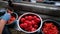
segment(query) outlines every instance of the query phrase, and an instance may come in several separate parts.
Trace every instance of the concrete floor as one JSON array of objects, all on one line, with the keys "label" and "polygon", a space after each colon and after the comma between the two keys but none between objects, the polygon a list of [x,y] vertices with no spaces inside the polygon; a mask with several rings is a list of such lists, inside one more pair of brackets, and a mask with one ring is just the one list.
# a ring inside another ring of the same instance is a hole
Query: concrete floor
[{"label": "concrete floor", "polygon": [[10,29],[11,33],[14,34],[25,34],[25,33],[12,29]]}]

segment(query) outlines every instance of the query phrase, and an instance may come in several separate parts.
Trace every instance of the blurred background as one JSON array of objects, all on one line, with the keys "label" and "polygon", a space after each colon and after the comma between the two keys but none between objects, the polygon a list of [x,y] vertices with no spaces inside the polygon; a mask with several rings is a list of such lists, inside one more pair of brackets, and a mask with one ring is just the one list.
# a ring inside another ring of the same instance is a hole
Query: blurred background
[{"label": "blurred background", "polygon": [[[11,12],[16,12],[18,15],[18,17],[27,12],[30,12],[35,13],[41,16],[41,17],[43,21],[47,19],[53,20],[57,22],[60,27],[60,0],[0,0],[0,8],[5,8],[7,11],[7,9],[13,11]],[[9,30],[11,33],[12,34],[27,34],[18,30],[16,24],[17,22],[13,24],[11,24],[7,26]],[[35,33],[32,34],[42,34],[44,34],[39,31]],[[59,30],[60,30],[60,29],[59,28]],[[29,32],[29,34],[30,34],[30,33]]]}]

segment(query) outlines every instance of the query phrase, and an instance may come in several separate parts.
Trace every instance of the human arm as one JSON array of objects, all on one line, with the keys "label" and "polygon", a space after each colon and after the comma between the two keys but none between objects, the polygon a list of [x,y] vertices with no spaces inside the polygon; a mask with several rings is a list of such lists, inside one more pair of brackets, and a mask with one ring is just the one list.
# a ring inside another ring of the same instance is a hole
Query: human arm
[{"label": "human arm", "polygon": [[10,19],[11,15],[8,13],[6,13],[2,18],[0,21],[0,34],[2,34],[3,29],[8,20]]}]

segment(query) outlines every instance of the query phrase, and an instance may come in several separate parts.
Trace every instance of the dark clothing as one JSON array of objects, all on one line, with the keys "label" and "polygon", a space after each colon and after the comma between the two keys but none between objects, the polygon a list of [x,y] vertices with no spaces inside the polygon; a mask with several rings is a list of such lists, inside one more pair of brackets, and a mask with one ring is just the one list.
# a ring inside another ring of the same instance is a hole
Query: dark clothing
[{"label": "dark clothing", "polygon": [[2,34],[11,34],[11,33],[8,27],[6,25],[3,30]]}]

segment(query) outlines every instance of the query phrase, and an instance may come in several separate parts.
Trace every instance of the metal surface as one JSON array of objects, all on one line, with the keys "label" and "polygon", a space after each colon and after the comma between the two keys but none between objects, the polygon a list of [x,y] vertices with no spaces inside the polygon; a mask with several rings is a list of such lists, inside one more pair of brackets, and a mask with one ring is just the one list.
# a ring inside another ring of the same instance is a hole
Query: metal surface
[{"label": "metal surface", "polygon": [[48,4],[44,4],[40,3],[41,4],[37,3],[36,4],[34,3],[13,3],[14,6],[16,6],[14,7],[18,9],[27,11],[40,13],[53,16],[58,17],[60,17],[59,14],[60,16],[60,8],[53,5]]},{"label": "metal surface", "polygon": [[[59,17],[60,17],[59,14],[60,16],[60,7],[57,7],[53,5],[49,4],[37,3],[24,2],[19,2],[21,3],[13,3],[13,8],[16,10],[21,10],[33,12],[39,13],[52,16]],[[5,3],[7,3],[6,1]]]},{"label": "metal surface", "polygon": [[8,5],[8,2],[4,1],[0,1],[0,5],[2,9],[3,8]]}]

